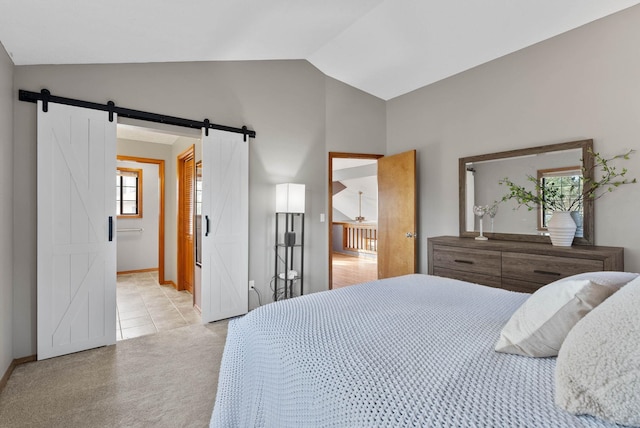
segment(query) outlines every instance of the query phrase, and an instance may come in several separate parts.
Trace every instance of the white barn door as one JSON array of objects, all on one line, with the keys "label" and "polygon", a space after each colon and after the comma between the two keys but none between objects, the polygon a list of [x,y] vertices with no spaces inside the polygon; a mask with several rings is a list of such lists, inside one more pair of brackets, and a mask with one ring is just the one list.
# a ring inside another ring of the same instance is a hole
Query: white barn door
[{"label": "white barn door", "polygon": [[248,313],[248,142],[243,141],[243,134],[233,133],[210,129],[208,137],[202,132],[202,308],[202,322],[207,323]]},{"label": "white barn door", "polygon": [[107,112],[50,103],[46,113],[42,111],[42,102],[38,102],[37,195],[38,206],[37,261],[37,355],[39,360],[116,343],[116,216],[115,212],[116,120],[109,122]]}]

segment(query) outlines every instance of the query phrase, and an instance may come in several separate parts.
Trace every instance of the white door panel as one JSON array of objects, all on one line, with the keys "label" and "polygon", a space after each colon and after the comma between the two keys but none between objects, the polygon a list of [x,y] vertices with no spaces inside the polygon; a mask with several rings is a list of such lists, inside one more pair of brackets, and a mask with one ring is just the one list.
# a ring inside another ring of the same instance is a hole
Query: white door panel
[{"label": "white door panel", "polygon": [[[116,249],[115,218],[116,120],[109,122],[107,112],[49,103],[46,114],[38,102],[38,201],[37,324],[38,360],[115,343],[116,339]],[[113,240],[109,242],[109,217],[112,218]]]},{"label": "white door panel", "polygon": [[210,129],[207,137],[203,129],[202,141],[202,321],[206,323],[247,313],[248,309],[248,142],[243,141],[243,135]]}]

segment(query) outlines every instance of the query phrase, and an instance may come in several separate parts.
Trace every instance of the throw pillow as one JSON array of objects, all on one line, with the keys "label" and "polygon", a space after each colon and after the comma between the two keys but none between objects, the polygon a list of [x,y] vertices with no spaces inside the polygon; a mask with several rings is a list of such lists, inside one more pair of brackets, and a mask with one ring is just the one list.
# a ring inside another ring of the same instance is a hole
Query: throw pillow
[{"label": "throw pillow", "polygon": [[640,277],[626,285],[617,293],[578,322],[568,335],[558,355],[556,367],[556,383],[555,400],[557,405],[573,414],[587,414],[620,424],[640,427]]},{"label": "throw pillow", "polygon": [[495,348],[495,351],[534,357],[547,357],[556,356],[566,336],[574,325],[588,313],[628,282],[636,278],[639,274],[622,272],[591,272],[576,275],[556,281],[537,290],[512,316],[503,329]]}]

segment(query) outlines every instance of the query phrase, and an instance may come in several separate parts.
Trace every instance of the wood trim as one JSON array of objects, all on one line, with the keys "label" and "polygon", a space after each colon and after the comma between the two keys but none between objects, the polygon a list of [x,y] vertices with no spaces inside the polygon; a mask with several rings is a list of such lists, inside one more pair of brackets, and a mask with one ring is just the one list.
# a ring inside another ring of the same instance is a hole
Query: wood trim
[{"label": "wood trim", "polygon": [[385,155],[378,154],[349,153],[345,152],[328,152],[328,216],[327,220],[328,228],[328,285],[329,289],[333,289],[333,274],[332,270],[333,254],[332,246],[333,242],[332,234],[333,232],[333,207],[332,203],[333,193],[333,159],[337,158],[358,159],[373,159],[377,160]]},{"label": "wood trim", "polygon": [[177,290],[178,287],[176,283],[170,280],[163,282],[162,285],[167,285],[171,286],[175,289]]},{"label": "wood trim", "polygon": [[3,376],[0,380],[0,393],[2,392],[15,368],[19,365],[24,364],[30,362],[37,361],[37,355],[32,355],[30,356],[14,359],[12,361],[5,372]]},{"label": "wood trim", "polygon": [[[477,237],[477,232],[466,232],[466,163],[476,162],[537,154],[572,149],[581,149],[585,178],[589,179],[593,178],[593,166],[594,162],[593,149],[593,140],[589,139],[570,142],[554,144],[480,155],[459,158],[459,237]],[[575,237],[573,243],[575,245],[594,245],[595,240],[594,229],[594,199],[586,198],[583,205],[584,218],[583,223],[583,237]],[[549,236],[531,234],[499,233],[483,232],[489,239],[525,242],[549,243]]]},{"label": "wood trim", "polygon": [[143,163],[157,164],[159,169],[159,200],[160,208],[158,234],[159,234],[158,267],[158,282],[163,285],[168,284],[165,280],[165,161],[161,159],[146,158],[122,155],[118,155],[117,160],[138,162]]},{"label": "wood trim", "polygon": [[[191,159],[194,163],[194,171],[193,184],[195,187],[195,145],[192,145],[177,156],[177,168],[176,168],[178,188],[177,205],[177,283],[176,290],[181,291],[187,289],[185,286],[185,273],[187,258],[187,249],[183,248],[184,243],[182,239],[185,231],[182,212],[184,201],[184,184],[185,162]],[[193,268],[195,273],[195,262]],[[193,253],[194,248],[190,249]]]},{"label": "wood trim", "polygon": [[136,195],[137,199],[136,201],[138,212],[137,214],[121,214],[116,217],[119,219],[130,219],[143,218],[143,169],[139,168],[117,167],[117,170],[122,171],[130,172],[134,172],[138,174],[138,178],[137,193]]},{"label": "wood trim", "polygon": [[131,274],[140,273],[151,272],[158,271],[158,269],[157,267],[155,268],[140,269],[136,270],[122,271],[117,272],[117,275]]}]

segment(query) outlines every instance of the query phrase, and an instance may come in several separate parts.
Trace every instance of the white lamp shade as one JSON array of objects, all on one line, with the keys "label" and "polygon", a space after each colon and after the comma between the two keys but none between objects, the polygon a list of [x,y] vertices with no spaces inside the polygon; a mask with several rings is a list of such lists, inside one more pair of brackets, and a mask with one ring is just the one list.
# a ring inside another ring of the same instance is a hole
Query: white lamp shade
[{"label": "white lamp shade", "polygon": [[305,209],[305,185],[303,184],[286,183],[276,185],[276,212],[293,213],[304,213]]}]

